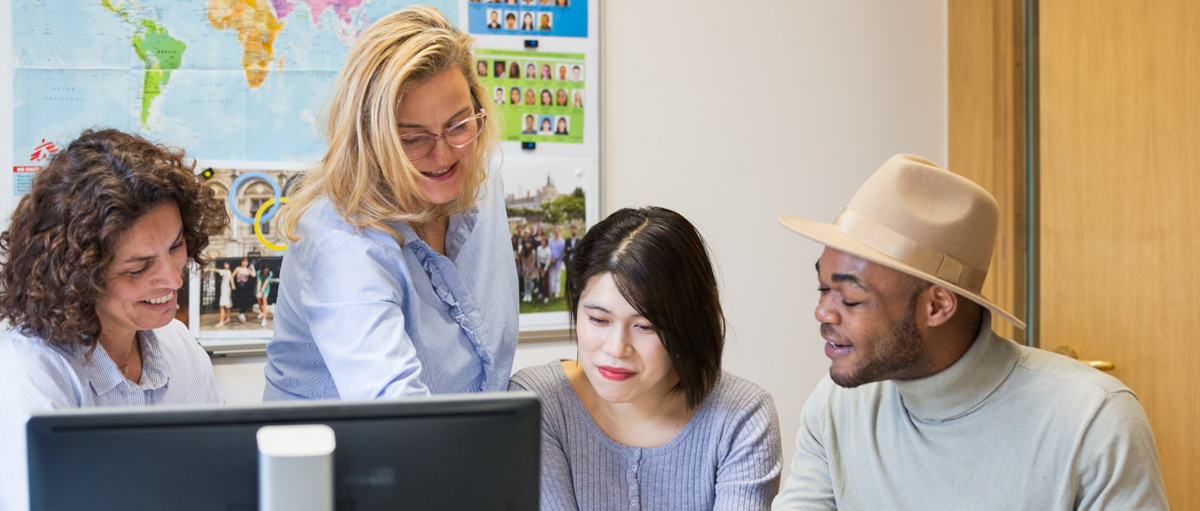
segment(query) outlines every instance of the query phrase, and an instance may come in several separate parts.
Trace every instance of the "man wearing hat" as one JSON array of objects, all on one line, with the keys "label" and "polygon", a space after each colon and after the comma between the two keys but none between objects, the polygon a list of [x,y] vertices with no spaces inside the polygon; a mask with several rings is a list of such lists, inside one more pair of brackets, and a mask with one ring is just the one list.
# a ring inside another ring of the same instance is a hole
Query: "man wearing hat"
[{"label": "man wearing hat", "polygon": [[1167,502],[1151,427],[1135,395],[1120,381],[1072,359],[1014,343],[991,330],[993,314],[1024,329],[1024,324],[980,295],[992,253],[999,211],[992,196],[975,184],[920,157],[897,154],[872,175],[831,225],[787,216],[780,219],[785,227],[826,246],[816,265],[820,297],[815,313],[832,367],[804,406],[791,473],[773,504],[774,510],[1083,510],[1166,510]]}]

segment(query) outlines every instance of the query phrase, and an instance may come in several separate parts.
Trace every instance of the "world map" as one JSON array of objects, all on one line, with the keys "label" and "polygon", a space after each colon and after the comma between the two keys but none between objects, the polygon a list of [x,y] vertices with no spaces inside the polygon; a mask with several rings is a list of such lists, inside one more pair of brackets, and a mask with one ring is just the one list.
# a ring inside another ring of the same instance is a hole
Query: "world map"
[{"label": "world map", "polygon": [[40,164],[49,154],[44,147],[63,148],[85,128],[106,126],[140,134],[152,140],[186,149],[194,159],[223,162],[314,162],[325,150],[320,114],[350,46],[370,23],[402,7],[421,2],[439,9],[452,21],[458,22],[457,0],[42,0],[13,2],[14,99],[14,153],[17,164]]}]

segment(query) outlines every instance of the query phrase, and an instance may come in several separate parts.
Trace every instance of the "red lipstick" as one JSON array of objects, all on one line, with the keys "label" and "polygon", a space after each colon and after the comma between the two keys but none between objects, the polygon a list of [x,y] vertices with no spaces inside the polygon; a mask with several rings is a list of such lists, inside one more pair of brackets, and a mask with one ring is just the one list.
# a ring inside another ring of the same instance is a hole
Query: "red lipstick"
[{"label": "red lipstick", "polygon": [[607,379],[615,381],[621,381],[632,377],[637,373],[627,369],[609,366],[597,366],[597,370],[601,376]]}]

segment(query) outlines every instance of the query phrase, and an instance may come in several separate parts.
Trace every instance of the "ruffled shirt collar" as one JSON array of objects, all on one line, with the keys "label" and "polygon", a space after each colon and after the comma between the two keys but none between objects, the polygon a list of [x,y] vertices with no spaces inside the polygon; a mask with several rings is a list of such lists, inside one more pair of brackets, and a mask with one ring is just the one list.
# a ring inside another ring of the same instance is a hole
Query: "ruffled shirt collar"
[{"label": "ruffled shirt collar", "polygon": [[[446,257],[452,261],[456,260],[459,252],[474,229],[479,217],[479,208],[475,207],[465,212],[454,213],[449,216],[445,243]],[[405,248],[412,248],[419,251],[429,246],[416,233],[412,226],[406,222],[395,222],[390,225],[405,239]]]},{"label": "ruffled shirt collar", "polygon": [[953,420],[967,415],[980,408],[1006,382],[1013,372],[1019,359],[1019,347],[1013,342],[998,336],[991,329],[991,316],[985,312],[979,333],[969,349],[950,367],[936,374],[920,379],[891,381],[899,391],[905,407],[913,418],[928,422],[941,422]]}]

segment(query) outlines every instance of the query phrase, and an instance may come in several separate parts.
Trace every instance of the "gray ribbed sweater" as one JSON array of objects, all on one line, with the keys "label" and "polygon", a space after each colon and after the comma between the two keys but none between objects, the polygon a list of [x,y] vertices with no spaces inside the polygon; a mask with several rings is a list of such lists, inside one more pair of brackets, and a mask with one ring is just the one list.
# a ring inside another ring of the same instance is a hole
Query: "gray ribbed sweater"
[{"label": "gray ribbed sweater", "polygon": [[825,376],[804,407],[791,473],[773,507],[777,511],[863,510],[980,511],[1036,510],[1041,511],[1158,511],[1168,509],[1151,427],[1134,394],[1117,379],[1063,356],[1019,345],[993,333],[986,318],[980,333],[966,353],[948,369],[922,379],[871,383],[850,389],[839,387]]},{"label": "gray ribbed sweater", "polygon": [[634,510],[657,511],[680,510],[767,510],[778,488],[781,466],[781,445],[777,415],[770,395],[758,386],[724,372],[713,389],[678,437],[658,448],[632,448],[617,443],[600,430],[582,404],[558,361],[522,370],[512,377],[509,389],[534,391],[542,400],[543,415],[541,510]]}]

